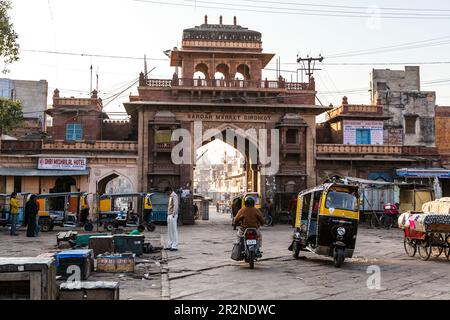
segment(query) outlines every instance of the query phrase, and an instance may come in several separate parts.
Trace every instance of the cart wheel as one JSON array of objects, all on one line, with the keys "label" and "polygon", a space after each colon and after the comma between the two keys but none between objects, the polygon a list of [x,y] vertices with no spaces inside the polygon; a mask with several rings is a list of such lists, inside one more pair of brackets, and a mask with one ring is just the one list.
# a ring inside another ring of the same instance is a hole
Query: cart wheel
[{"label": "cart wheel", "polygon": [[437,244],[439,245],[432,245],[432,249],[431,249],[433,257],[437,258],[441,255],[444,249],[442,245],[444,244],[444,239],[442,235],[440,234],[433,234],[432,237],[432,243]]},{"label": "cart wheel", "polygon": [[84,226],[84,230],[87,231],[92,231],[94,226],[93,225],[92,223],[87,222]]},{"label": "cart wheel", "polygon": [[416,253],[417,249],[416,241],[412,239],[405,237],[404,240],[404,248],[407,255],[411,257],[414,257]]},{"label": "cart wheel", "polygon": [[446,246],[444,250],[444,253],[447,259],[447,261],[450,257],[450,234],[448,234],[447,233],[445,242]]},{"label": "cart wheel", "polygon": [[432,250],[431,244],[428,238],[427,240],[423,240],[422,242],[418,244],[418,252],[421,259],[425,261],[429,260]]},{"label": "cart wheel", "polygon": [[151,232],[152,232],[154,231],[156,227],[155,224],[151,223],[149,224],[147,224],[147,230]]}]

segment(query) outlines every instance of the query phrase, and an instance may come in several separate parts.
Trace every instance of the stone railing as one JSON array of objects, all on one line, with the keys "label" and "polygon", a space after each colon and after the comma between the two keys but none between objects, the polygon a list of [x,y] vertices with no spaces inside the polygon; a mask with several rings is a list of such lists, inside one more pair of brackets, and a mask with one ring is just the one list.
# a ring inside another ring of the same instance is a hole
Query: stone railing
[{"label": "stone railing", "polygon": [[206,79],[176,78],[171,80],[165,79],[148,79],[144,82],[146,86],[154,88],[167,88],[176,87],[181,88],[186,87],[211,88],[254,89],[280,89],[289,91],[310,90],[314,90],[313,86],[307,83],[297,83],[282,81],[275,81],[263,80],[259,81],[243,80]]},{"label": "stone railing", "polygon": [[331,110],[327,112],[327,118],[330,119],[339,115],[348,114],[367,114],[382,115],[383,113],[383,107],[380,105],[342,105],[338,107]]},{"label": "stone railing", "polygon": [[137,153],[137,143],[133,141],[101,141],[89,142],[85,141],[69,142],[61,140],[50,142],[43,142],[42,149],[47,151],[54,150],[80,151],[103,152],[130,152]]},{"label": "stone railing", "polygon": [[397,155],[402,154],[402,146],[396,145],[357,145],[335,144],[316,144],[316,154],[343,154],[341,155],[349,154],[360,154],[362,155],[367,154],[393,154]]},{"label": "stone railing", "polygon": [[1,145],[1,152],[4,153],[38,153],[41,151],[42,145],[42,140],[2,140],[0,141]]}]

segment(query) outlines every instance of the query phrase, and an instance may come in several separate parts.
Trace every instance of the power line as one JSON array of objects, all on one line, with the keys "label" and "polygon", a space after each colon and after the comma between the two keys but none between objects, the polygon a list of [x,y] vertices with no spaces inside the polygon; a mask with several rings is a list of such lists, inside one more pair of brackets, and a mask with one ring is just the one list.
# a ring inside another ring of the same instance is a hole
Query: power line
[{"label": "power line", "polygon": [[[253,2],[267,3],[282,4],[300,6],[322,7],[333,8],[357,9],[366,9],[369,7],[356,6],[334,5],[317,4],[307,3],[297,3],[277,1],[250,0],[242,0],[240,1]],[[377,9],[381,10],[385,10],[412,11],[419,11],[424,12],[422,11],[435,12],[450,11],[450,10],[444,9],[440,9],[418,8],[410,8],[388,7],[377,7]]]},{"label": "power line", "polygon": [[[39,53],[51,54],[70,55],[75,56],[96,57],[106,58],[121,59],[143,60],[145,59],[142,57],[123,56],[113,55],[103,55],[99,54],[81,53],[72,52],[52,51],[45,50],[25,49],[21,49],[21,51]],[[163,61],[167,61],[170,59],[156,58],[147,58],[148,60]]]},{"label": "power line", "polygon": [[[449,44],[450,35],[441,37],[411,42],[395,45],[379,47],[367,49],[358,50],[354,50],[350,51],[327,55],[327,58],[334,58],[366,54],[372,53],[376,53],[382,51],[403,50],[413,48],[428,46],[432,46],[445,44]],[[441,41],[445,39],[448,41]]]},{"label": "power line", "polygon": [[[227,3],[207,2],[209,4],[221,4],[230,6],[231,7],[198,5],[197,3],[204,1],[194,0],[179,0],[184,1],[194,2],[194,4],[173,3],[157,1],[143,0],[132,0],[138,2],[150,3],[164,5],[184,7],[204,8],[249,12],[254,12],[276,14],[284,14],[299,15],[316,16],[337,17],[370,18],[374,17],[390,19],[446,19],[450,18],[450,15],[437,15],[431,14],[420,16],[417,14],[402,15],[401,12],[394,16],[387,16],[382,14],[364,13],[354,14],[354,12],[336,11],[336,14],[326,13],[317,13],[305,12],[308,10],[298,10],[290,8],[281,8],[271,7],[272,11],[253,9],[251,8],[265,8],[261,6],[237,5]],[[281,11],[283,10],[292,10],[290,11]],[[324,12],[325,10],[320,11]]]}]

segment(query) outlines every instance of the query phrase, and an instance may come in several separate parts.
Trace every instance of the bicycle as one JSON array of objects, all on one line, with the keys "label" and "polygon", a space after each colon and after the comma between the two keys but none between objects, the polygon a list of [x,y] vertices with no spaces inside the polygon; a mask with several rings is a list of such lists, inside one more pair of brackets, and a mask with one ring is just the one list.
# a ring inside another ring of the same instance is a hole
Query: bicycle
[{"label": "bicycle", "polygon": [[373,211],[367,218],[368,218],[369,228],[376,228],[383,227],[387,229],[388,229],[394,226],[394,218],[392,214],[386,214],[385,212],[381,212],[381,213]]}]

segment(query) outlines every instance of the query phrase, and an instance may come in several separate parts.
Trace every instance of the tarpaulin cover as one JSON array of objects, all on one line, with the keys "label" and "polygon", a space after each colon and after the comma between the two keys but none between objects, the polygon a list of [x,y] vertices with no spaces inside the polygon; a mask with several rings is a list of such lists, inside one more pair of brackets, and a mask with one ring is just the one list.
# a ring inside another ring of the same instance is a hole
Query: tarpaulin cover
[{"label": "tarpaulin cover", "polygon": [[443,197],[445,198],[436,199],[436,200],[424,203],[422,207],[422,211],[426,213],[441,214],[450,214],[450,197]]}]

